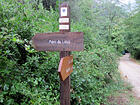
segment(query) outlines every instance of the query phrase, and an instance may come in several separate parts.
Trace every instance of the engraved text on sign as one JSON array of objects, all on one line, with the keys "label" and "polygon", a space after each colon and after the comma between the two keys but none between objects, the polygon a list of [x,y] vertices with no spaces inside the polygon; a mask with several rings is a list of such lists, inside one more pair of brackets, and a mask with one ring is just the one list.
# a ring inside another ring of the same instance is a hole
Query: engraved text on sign
[{"label": "engraved text on sign", "polygon": [[37,34],[32,38],[33,44],[35,49],[39,51],[82,51],[84,49],[83,42],[83,33],[81,32],[65,32],[67,33],[63,32],[55,32],[53,33],[47,33]]}]

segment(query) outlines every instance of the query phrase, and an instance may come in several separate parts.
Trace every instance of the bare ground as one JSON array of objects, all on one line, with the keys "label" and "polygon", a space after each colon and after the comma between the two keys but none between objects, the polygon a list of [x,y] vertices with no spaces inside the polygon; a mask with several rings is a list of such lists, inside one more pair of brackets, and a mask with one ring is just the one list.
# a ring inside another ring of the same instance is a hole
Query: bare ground
[{"label": "bare ground", "polygon": [[137,98],[140,99],[140,65],[139,64],[135,62],[130,59],[130,54],[127,54],[122,57],[120,59],[119,65],[119,69],[121,73],[122,78],[124,79],[128,82],[133,86],[132,90]]}]

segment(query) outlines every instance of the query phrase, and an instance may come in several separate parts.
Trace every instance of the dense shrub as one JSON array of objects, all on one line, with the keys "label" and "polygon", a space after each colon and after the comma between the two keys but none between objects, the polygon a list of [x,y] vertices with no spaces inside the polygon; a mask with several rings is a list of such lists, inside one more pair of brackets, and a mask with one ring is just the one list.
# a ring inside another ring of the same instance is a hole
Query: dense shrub
[{"label": "dense shrub", "polygon": [[56,69],[58,65],[59,56],[55,53],[36,52],[31,46],[30,42],[31,38],[35,33],[40,32],[48,32],[57,31],[58,22],[57,21],[58,17],[58,13],[52,10],[48,11],[44,10],[42,5],[40,3],[38,10],[31,5],[27,2],[24,3],[24,5],[20,3],[7,0],[7,1],[3,0],[1,1],[0,2],[0,16],[2,17],[0,21],[0,27],[1,31],[0,36],[1,37],[0,50],[0,88],[1,92],[0,97],[0,103],[5,105],[12,104],[14,105],[19,104],[37,104],[35,105],[43,104],[47,105],[52,104],[58,104],[59,90],[59,79],[57,75]]},{"label": "dense shrub", "polygon": [[[39,4],[37,8],[29,3],[29,0],[25,0],[24,4],[11,0],[1,0],[0,3],[0,57],[0,104],[5,105],[16,105],[20,104],[25,105],[59,105],[59,79],[57,74],[57,70],[59,62],[59,53],[55,52],[38,52],[33,49],[30,41],[32,37],[35,33],[46,32],[54,32],[58,31],[58,12],[51,9],[48,11],[44,9],[41,3]],[[117,73],[117,67],[115,51],[117,51],[113,47],[109,47],[104,39],[93,32],[92,28],[84,23],[84,21],[78,21],[80,23],[72,22],[71,30],[84,32],[84,38],[85,50],[82,52],[73,52],[74,56],[74,71],[71,76],[71,104],[80,104],[84,105],[91,104],[95,104],[105,103],[107,98],[110,94],[111,87],[113,87],[112,83],[117,82],[115,77]]]},{"label": "dense shrub", "polygon": [[138,11],[135,13],[137,14],[135,14],[126,20],[126,22],[125,22],[127,26],[125,30],[126,30],[126,38],[125,42],[128,49],[132,56],[137,59],[140,59],[140,12],[138,8]]},{"label": "dense shrub", "polygon": [[[109,96],[112,90],[113,89],[109,89],[109,87],[113,87],[112,82],[116,82],[113,80],[118,76],[117,72],[117,68],[116,57],[117,59],[116,53],[114,53],[116,50],[114,48],[110,47],[106,44],[105,44],[104,40],[99,40],[100,38],[95,35],[92,35],[92,30],[90,27],[86,27],[80,23],[81,24],[74,24],[72,25],[73,29],[73,31],[78,31],[82,30],[85,34],[85,39],[84,37],[85,43],[85,51],[81,52],[74,52],[74,71],[72,75],[71,74],[72,90],[72,98],[71,100],[72,104],[77,104],[79,103],[83,105],[88,104],[93,104],[98,105],[98,104],[106,102],[107,96]],[[95,37],[90,37],[93,36]]]}]

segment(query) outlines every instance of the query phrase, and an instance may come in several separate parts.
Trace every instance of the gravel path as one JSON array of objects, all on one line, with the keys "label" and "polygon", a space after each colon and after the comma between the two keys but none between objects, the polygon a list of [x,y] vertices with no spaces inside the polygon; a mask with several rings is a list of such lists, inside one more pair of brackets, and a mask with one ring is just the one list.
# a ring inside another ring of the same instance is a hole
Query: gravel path
[{"label": "gravel path", "polygon": [[133,86],[133,90],[138,98],[140,98],[140,65],[130,60],[129,56],[131,55],[127,54],[125,55],[122,57],[121,57],[119,65],[119,69],[121,73],[121,74],[125,80],[126,80]]}]

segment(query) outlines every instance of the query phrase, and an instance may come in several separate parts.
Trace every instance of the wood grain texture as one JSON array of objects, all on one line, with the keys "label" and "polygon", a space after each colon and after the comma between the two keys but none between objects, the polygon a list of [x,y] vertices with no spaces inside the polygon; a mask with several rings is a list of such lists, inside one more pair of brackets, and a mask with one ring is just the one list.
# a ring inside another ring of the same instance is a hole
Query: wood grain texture
[{"label": "wood grain texture", "polygon": [[32,39],[33,44],[35,49],[38,51],[80,51],[84,50],[83,39],[83,33],[81,32],[56,32],[52,33],[48,33],[36,34]]},{"label": "wood grain texture", "polygon": [[[60,105],[70,105],[70,76],[69,76],[63,81],[64,80],[60,79]],[[68,16],[66,17],[61,17],[61,11],[60,14],[60,18],[69,18],[69,22],[70,20],[70,5],[69,7],[68,3],[63,3],[60,5],[60,9],[62,7],[67,7],[68,9]],[[70,55],[71,52],[67,51],[61,51],[60,54],[60,59],[67,56],[71,56]],[[69,25],[69,30],[63,30],[59,29],[60,32],[70,32],[70,22],[66,25]],[[61,26],[63,24],[61,23],[60,23]],[[62,23],[64,24],[65,24],[67,23]]]},{"label": "wood grain texture", "polygon": [[73,71],[73,56],[68,56],[61,58],[59,65],[59,67],[58,72],[61,79],[62,80],[64,81]]}]

